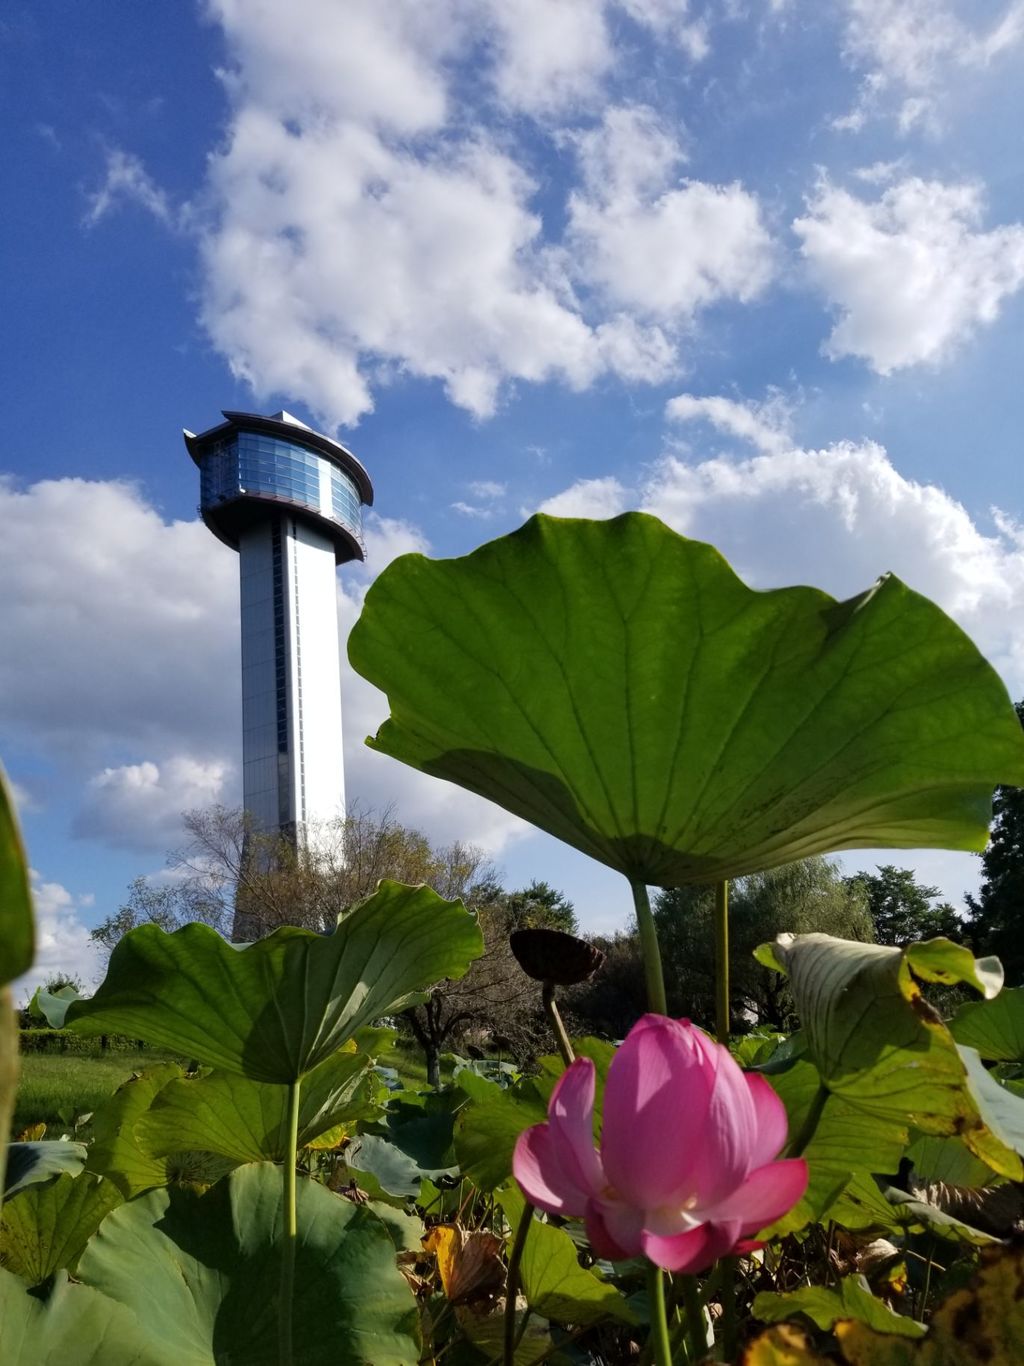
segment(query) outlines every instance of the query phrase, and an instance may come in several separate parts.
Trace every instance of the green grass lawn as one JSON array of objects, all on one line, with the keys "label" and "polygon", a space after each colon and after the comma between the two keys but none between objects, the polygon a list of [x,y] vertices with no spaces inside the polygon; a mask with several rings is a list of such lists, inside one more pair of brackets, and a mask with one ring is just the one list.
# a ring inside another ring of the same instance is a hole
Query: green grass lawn
[{"label": "green grass lawn", "polygon": [[[12,1129],[14,1135],[31,1125],[41,1122],[48,1124],[47,1137],[55,1138],[69,1131],[75,1118],[93,1111],[136,1071],[143,1070],[165,1060],[158,1052],[101,1052],[94,1054],[26,1053],[20,1059],[21,1075]],[[401,1040],[393,1052],[381,1059],[383,1063],[396,1067],[405,1086],[412,1090],[426,1087],[426,1067],[422,1053],[414,1044]],[[442,1075],[447,1080],[450,1076],[450,1066],[443,1066]],[[81,1136],[88,1138],[87,1129]]]},{"label": "green grass lawn", "polygon": [[15,1135],[31,1124],[45,1122],[48,1126],[47,1137],[54,1138],[69,1130],[74,1119],[97,1108],[132,1073],[165,1060],[155,1052],[112,1052],[95,1055],[31,1053],[20,1057],[20,1081],[12,1128]]}]

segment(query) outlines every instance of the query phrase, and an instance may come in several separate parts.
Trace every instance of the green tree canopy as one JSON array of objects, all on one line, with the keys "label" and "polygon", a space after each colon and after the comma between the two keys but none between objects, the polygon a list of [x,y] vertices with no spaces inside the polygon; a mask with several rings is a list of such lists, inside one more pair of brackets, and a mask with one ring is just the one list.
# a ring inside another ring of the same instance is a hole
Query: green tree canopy
[{"label": "green tree canopy", "polygon": [[573,903],[567,899],[563,893],[542,880],[534,880],[526,887],[505,895],[505,904],[509,925],[509,931],[527,928],[550,928],[573,934],[578,932],[578,924]]},{"label": "green tree canopy", "polygon": [[963,937],[963,924],[952,905],[947,902],[933,904],[940,894],[939,888],[918,883],[912,870],[888,864],[878,867],[875,873],[860,872],[846,879],[847,885],[862,892],[874,925],[876,941],[881,944],[900,947],[916,941],[942,936],[957,940]]},{"label": "green tree canopy", "polygon": [[[1009,985],[1024,985],[1024,941],[1021,930],[1024,919],[1024,788],[1001,786],[996,791],[994,802],[994,818],[989,846],[981,856],[984,874],[984,880],[977,898],[968,896],[970,937],[975,952],[994,954],[1001,958]],[[1017,715],[1024,727],[1024,702],[1017,702]]]},{"label": "green tree canopy", "polygon": [[[756,962],[752,955],[757,946],[788,930],[797,933],[820,932],[869,943],[875,937],[863,890],[849,884],[833,861],[815,857],[735,880],[730,887],[730,945],[732,1010],[737,1020],[754,1018],[760,1026],[784,1028],[791,1008],[785,981]],[[664,959],[669,1012],[709,1025],[714,1018],[715,966],[713,922],[714,888],[695,886],[663,891],[653,907]]]}]

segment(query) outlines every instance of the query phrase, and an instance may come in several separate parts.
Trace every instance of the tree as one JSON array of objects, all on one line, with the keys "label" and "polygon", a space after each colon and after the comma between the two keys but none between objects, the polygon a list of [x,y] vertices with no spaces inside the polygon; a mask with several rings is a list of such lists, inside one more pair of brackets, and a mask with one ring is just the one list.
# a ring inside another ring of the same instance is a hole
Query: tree
[{"label": "tree", "polygon": [[243,925],[247,940],[262,937],[285,923],[327,933],[348,908],[372,894],[383,877],[414,885],[427,884],[448,900],[460,899],[480,916],[486,950],[462,980],[438,984],[426,1003],[404,1013],[408,1027],[426,1055],[429,1077],[437,1084],[441,1052],[458,1044],[474,1029],[501,1037],[524,1059],[546,1030],[534,985],[521,973],[508,946],[508,933],[521,923],[550,924],[557,928],[574,923],[573,908],[562,894],[541,881],[508,895],[484,851],[459,841],[436,847],[420,832],[400,824],[389,807],[382,814],[356,809],[344,820],[315,829],[302,848],[279,836],[254,833],[243,812],[218,806],[185,814],[188,842],[167,857],[169,879],[157,887],[140,877],[131,884],[127,901],[92,932],[92,938],[109,952],[125,932],[149,922],[170,932],[189,922],[204,921],[225,935]]},{"label": "tree", "polygon": [[[781,1030],[788,1026],[791,1007],[786,981],[752,958],[757,946],[786,931],[804,933],[817,931],[869,943],[873,938],[873,928],[862,891],[847,884],[835,864],[820,856],[734,880],[730,885],[730,999],[734,1018]],[[711,1026],[715,1011],[714,887],[689,886],[660,892],[653,907],[662,952],[670,1013]]]},{"label": "tree", "polygon": [[[1002,961],[1008,983],[1015,985],[1024,984],[1024,944],[1021,933],[1024,916],[1024,789],[1002,786],[996,790],[993,807],[993,821],[990,843],[981,856],[984,875],[978,898],[967,896],[969,911],[968,932],[975,953],[994,954]],[[1024,702],[1017,702],[1016,707],[1018,717],[1024,727]]]},{"label": "tree", "polygon": [[963,924],[952,905],[947,902],[932,905],[940,893],[939,888],[919,885],[912,870],[888,864],[878,867],[875,874],[860,872],[846,879],[847,886],[862,892],[874,925],[876,942],[899,947],[920,940],[943,936],[956,940],[963,937]]},{"label": "tree", "polygon": [[505,895],[505,902],[509,923],[509,931],[528,928],[553,928],[571,934],[579,932],[573,903],[545,881],[534,880],[525,888]]},{"label": "tree", "polygon": [[647,1008],[645,972],[638,934],[634,931],[620,931],[611,936],[587,936],[588,940],[605,953],[605,962],[591,979],[565,992],[564,1012],[573,1033],[592,1034],[613,1040],[622,1039]]}]

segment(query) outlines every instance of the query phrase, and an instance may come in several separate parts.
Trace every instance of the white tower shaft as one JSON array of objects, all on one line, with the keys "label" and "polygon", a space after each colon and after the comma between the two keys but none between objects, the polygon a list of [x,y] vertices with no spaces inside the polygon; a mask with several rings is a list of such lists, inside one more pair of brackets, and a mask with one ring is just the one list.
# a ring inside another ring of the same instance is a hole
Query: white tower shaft
[{"label": "white tower shaft", "polygon": [[245,531],[239,539],[241,603],[243,757],[243,803],[255,831],[287,833],[305,845],[345,812],[338,626],[334,545],[327,535],[283,511]]}]

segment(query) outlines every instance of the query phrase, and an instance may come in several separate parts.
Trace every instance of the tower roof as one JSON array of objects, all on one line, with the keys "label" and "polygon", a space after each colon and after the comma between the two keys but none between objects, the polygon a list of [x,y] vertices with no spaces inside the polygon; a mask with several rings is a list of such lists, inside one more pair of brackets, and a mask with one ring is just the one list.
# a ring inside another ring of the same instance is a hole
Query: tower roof
[{"label": "tower roof", "polygon": [[197,435],[186,429],[183,434],[186,446],[193,460],[199,466],[205,448],[235,431],[242,430],[266,433],[311,449],[337,464],[356,483],[362,502],[371,507],[375,498],[372,483],[365,468],[352,452],[339,442],[313,429],[283,410],[271,416],[223,409],[225,421]]}]

